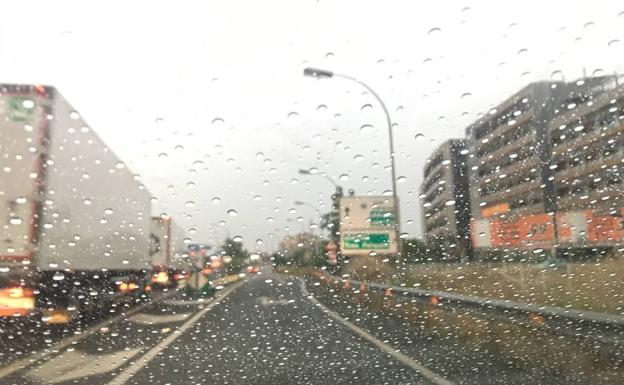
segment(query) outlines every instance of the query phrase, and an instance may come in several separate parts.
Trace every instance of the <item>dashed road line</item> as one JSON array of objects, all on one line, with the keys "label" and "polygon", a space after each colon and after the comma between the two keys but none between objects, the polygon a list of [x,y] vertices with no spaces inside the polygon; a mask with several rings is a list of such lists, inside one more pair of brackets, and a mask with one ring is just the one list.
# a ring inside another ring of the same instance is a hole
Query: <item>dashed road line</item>
[{"label": "dashed road line", "polygon": [[234,284],[231,286],[221,291],[217,292],[215,300],[210,303],[203,309],[196,313],[183,324],[173,333],[164,339],[141,356],[122,371],[112,380],[107,385],[123,385],[135,374],[142,369],[162,351],[171,344],[203,316],[215,306],[220,303],[219,301],[225,298],[247,281],[243,281]]},{"label": "dashed road line", "polygon": [[419,373],[428,380],[438,385],[454,385],[454,383],[446,379],[427,368],[417,361],[398,351],[393,347],[381,341],[363,329],[345,319],[337,313],[327,307],[320,302],[307,291],[303,279],[299,278],[299,284],[305,296],[313,303],[331,317],[352,331],[387,353],[402,363],[408,366]]}]

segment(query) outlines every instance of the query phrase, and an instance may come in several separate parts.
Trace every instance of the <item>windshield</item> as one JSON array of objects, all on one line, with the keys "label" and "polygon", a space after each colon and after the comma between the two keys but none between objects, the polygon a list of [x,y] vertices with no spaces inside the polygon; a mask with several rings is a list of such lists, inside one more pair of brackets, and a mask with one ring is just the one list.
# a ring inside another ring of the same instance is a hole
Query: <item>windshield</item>
[{"label": "windshield", "polygon": [[624,7],[619,1],[430,2],[342,1],[79,2],[30,0],[3,4],[0,29],[0,384],[239,384],[348,383],[379,384],[621,384],[624,377]]}]

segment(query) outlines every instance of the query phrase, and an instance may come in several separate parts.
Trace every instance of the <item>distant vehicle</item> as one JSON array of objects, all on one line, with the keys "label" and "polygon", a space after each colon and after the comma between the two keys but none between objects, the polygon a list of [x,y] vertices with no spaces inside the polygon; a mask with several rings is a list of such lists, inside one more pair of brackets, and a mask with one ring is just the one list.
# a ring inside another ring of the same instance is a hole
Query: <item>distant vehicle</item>
[{"label": "distant vehicle", "polygon": [[0,180],[0,212],[3,217],[0,240],[0,317],[40,315],[45,323],[67,323],[77,314],[106,308],[115,301],[125,301],[141,293],[151,262],[149,257],[150,195],[126,166],[96,134],[55,88],[44,86],[0,84],[0,147],[2,151],[3,176]]},{"label": "distant vehicle", "polygon": [[151,221],[151,231],[150,235],[152,243],[151,253],[153,273],[151,279],[151,287],[156,289],[161,288],[174,288],[183,284],[184,280],[188,279],[191,268],[189,257],[184,240],[185,235],[182,229],[174,223],[173,219],[169,216],[162,216],[158,217],[153,217]]}]

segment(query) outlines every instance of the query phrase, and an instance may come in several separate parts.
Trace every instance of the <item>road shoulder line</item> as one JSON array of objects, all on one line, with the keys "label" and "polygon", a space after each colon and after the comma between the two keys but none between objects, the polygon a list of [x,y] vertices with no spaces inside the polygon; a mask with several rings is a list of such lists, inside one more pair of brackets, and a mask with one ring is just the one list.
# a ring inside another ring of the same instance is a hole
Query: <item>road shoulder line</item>
[{"label": "road shoulder line", "polygon": [[304,295],[313,303],[331,317],[352,331],[365,339],[391,356],[419,373],[428,380],[438,385],[455,385],[454,383],[433,372],[417,361],[398,351],[393,347],[381,341],[363,329],[345,319],[337,313],[328,308],[308,292],[303,279],[298,278],[299,284]]},{"label": "road shoulder line", "polygon": [[159,302],[174,295],[176,291],[171,291],[160,296],[152,301],[131,308],[127,311],[107,319],[97,324],[90,327],[79,334],[74,334],[58,341],[54,345],[32,353],[25,357],[0,368],[0,379],[9,376],[17,371],[26,369],[36,364],[43,359],[54,354],[59,354],[62,349],[79,341],[93,334],[103,327],[124,318],[134,314],[155,303]]}]

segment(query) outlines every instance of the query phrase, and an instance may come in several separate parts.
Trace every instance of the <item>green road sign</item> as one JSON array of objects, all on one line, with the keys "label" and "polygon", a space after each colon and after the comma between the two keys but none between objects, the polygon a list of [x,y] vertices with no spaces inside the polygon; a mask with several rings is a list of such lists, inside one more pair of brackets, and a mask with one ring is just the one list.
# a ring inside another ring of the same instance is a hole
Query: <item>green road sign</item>
[{"label": "green road sign", "polygon": [[361,249],[384,250],[389,249],[390,245],[390,237],[388,233],[370,233],[366,234],[344,234],[344,248],[347,250]]},{"label": "green road sign", "polygon": [[370,226],[374,227],[377,226],[390,226],[395,224],[395,214],[393,211],[378,209],[374,209],[370,211]]},{"label": "green road sign", "polygon": [[9,100],[9,119],[14,122],[28,123],[31,121],[34,114],[33,102],[29,99],[25,97],[11,97]]}]

